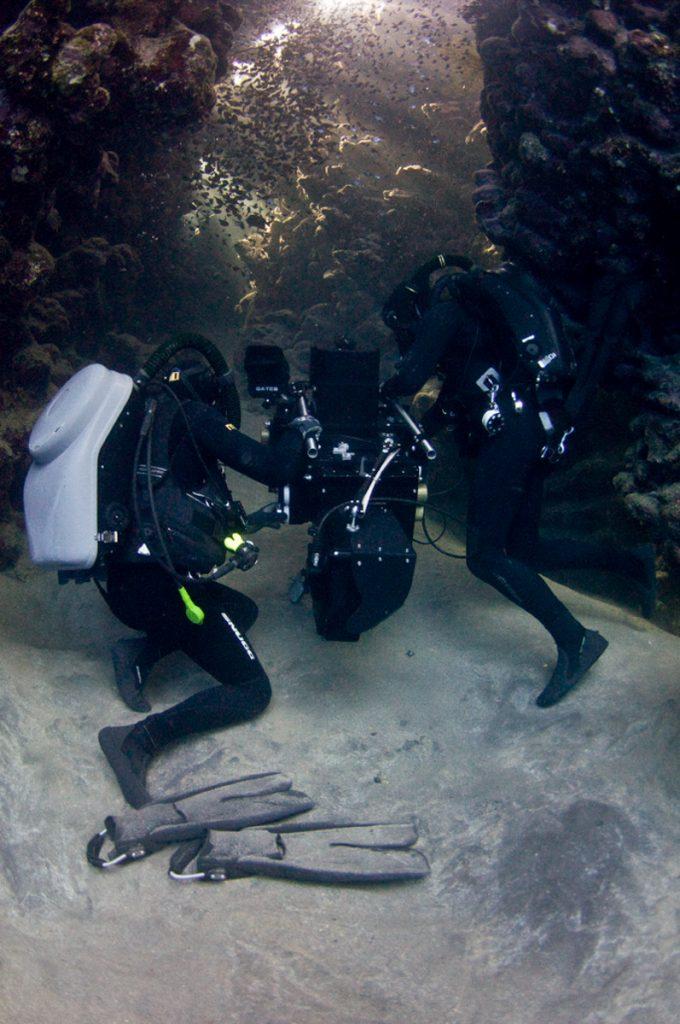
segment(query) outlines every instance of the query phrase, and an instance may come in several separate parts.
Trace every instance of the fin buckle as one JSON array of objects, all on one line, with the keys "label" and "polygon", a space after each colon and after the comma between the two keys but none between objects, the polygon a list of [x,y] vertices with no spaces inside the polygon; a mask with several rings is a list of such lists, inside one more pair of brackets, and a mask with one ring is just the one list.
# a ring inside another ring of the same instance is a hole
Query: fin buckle
[{"label": "fin buckle", "polygon": [[168,872],[168,876],[174,880],[184,882],[199,880],[208,881],[214,881],[217,879],[211,879],[203,872],[189,874],[179,873],[170,869]]},{"label": "fin buckle", "polygon": [[139,846],[135,847],[130,850],[123,853],[112,859],[106,859],[100,856],[103,845],[106,838],[109,834],[108,829],[104,829],[92,837],[87,847],[87,857],[88,861],[91,865],[103,870],[106,870],[122,864],[141,859],[146,856],[146,852],[143,847]]}]

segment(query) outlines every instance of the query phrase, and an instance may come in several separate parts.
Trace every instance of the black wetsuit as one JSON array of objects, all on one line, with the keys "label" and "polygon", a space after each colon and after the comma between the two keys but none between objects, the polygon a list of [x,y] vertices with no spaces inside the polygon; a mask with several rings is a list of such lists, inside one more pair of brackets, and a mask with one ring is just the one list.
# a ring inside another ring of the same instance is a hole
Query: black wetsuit
[{"label": "black wetsuit", "polygon": [[[175,740],[208,729],[216,729],[249,719],[265,710],[272,694],[269,680],[245,634],[257,617],[257,606],[249,598],[218,582],[187,583],[187,590],[206,615],[201,626],[187,620],[177,581],[150,557],[134,556],[129,560],[113,561],[108,570],[106,598],[111,610],[126,626],[146,633],[146,642],[137,663],[145,675],[156,661],[172,651],[181,650],[220,684],[203,690],[164,712],[150,715],[135,727],[135,735],[155,751]],[[266,485],[280,485],[294,478],[300,469],[303,441],[298,430],[287,430],[275,447],[264,446],[231,427],[217,409],[192,400],[183,406],[199,446],[228,466]],[[195,451],[178,435],[176,443],[185,474]]]},{"label": "black wetsuit", "polygon": [[[388,395],[412,394],[442,365],[446,375],[440,398],[429,421],[434,425],[447,419],[442,410],[453,412],[460,434],[468,439],[475,458],[467,512],[467,564],[472,573],[495,588],[542,623],[562,650],[573,652],[581,642],[585,629],[556,597],[538,573],[568,567],[597,568],[631,576],[630,556],[620,549],[565,538],[546,540],[538,535],[545,467],[540,453],[547,440],[528,379],[523,377],[510,342],[469,316],[457,302],[442,302],[428,310],[417,326],[415,341],[396,374],[383,388]],[[482,427],[481,416],[488,403],[476,382],[490,366],[499,371],[503,384],[497,400],[504,419],[504,427],[496,436],[489,436]],[[511,390],[523,401],[522,412],[516,412]]]}]

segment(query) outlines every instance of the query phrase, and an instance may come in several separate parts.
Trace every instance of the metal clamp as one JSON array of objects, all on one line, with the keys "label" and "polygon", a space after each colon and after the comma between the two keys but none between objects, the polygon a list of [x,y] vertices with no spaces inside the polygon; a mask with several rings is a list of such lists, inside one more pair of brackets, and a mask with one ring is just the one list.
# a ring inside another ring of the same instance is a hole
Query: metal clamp
[{"label": "metal clamp", "polygon": [[562,435],[558,444],[554,447],[547,445],[542,448],[541,453],[541,458],[553,464],[559,461],[559,459],[565,455],[567,448],[567,440],[574,431],[575,427],[569,427]]}]

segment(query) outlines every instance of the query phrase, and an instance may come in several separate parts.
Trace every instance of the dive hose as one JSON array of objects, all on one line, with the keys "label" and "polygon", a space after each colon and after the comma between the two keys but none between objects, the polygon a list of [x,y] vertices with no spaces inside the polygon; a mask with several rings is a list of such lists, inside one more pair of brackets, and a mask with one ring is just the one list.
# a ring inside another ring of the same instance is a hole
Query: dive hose
[{"label": "dive hose", "polygon": [[229,370],[226,361],[214,344],[202,335],[191,332],[186,332],[177,335],[161,346],[152,354],[134,379],[134,384],[138,387],[142,387],[157,374],[160,369],[170,358],[183,349],[190,348],[199,352],[207,361],[218,377],[228,374]]}]

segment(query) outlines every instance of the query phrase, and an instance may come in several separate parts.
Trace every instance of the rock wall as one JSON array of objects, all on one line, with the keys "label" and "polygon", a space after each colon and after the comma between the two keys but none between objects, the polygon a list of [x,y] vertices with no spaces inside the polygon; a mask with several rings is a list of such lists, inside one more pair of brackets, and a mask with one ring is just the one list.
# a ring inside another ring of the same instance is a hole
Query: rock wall
[{"label": "rock wall", "polygon": [[141,344],[129,331],[137,310],[144,306],[151,261],[138,239],[151,238],[160,218],[176,216],[172,162],[179,134],[202,120],[213,106],[215,77],[222,71],[240,18],[235,8],[219,0],[34,0],[26,5],[8,4],[0,27],[0,149],[0,361],[2,424],[0,431],[0,567],[12,564],[20,545],[20,485],[25,465],[25,437],[39,405],[84,360],[105,351],[107,364],[124,370],[136,362]]},{"label": "rock wall", "polygon": [[673,242],[667,219],[677,200],[676,29],[672,3],[641,5],[633,0],[614,0],[605,6],[590,0],[555,0],[551,3],[522,0],[482,3],[477,8],[476,34],[486,76],[481,106],[495,163],[480,175],[477,213],[485,231],[511,252],[545,273],[551,266],[567,276],[562,290],[578,310],[579,292],[593,272],[604,267],[641,271],[647,279],[667,281]]},{"label": "rock wall", "polygon": [[677,293],[671,279],[677,259],[677,224],[680,176],[677,61],[680,23],[680,4],[651,0],[478,0],[468,6],[484,70],[481,111],[494,161],[477,175],[476,210],[481,229],[505,252],[544,279],[577,327],[586,321],[590,301],[602,279],[616,275],[632,286],[626,289],[630,309],[607,376],[636,399],[632,445],[614,482],[628,510],[661,545],[670,566],[680,567],[680,368]]}]

